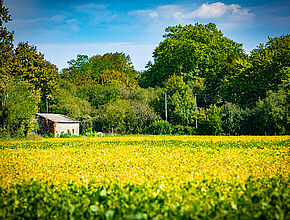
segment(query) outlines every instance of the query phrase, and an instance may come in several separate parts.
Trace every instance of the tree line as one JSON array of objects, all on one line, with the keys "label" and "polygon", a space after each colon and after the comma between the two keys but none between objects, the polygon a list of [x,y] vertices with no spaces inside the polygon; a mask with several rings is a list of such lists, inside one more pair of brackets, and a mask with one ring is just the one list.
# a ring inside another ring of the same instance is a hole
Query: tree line
[{"label": "tree line", "polygon": [[[33,130],[37,130],[37,126],[34,116],[37,112],[61,113],[80,120],[82,134],[93,135],[97,132],[114,132],[124,134],[148,133],[156,134],[260,135],[289,134],[289,67],[290,55],[289,51],[290,43],[288,34],[269,39],[266,44],[261,44],[247,55],[241,45],[225,37],[215,24],[192,24],[183,26],[179,25],[166,28],[163,41],[157,46],[153,53],[154,62],[148,62],[145,71],[139,72],[135,70],[129,55],[122,53],[109,53],[90,57],[86,55],[78,55],[75,59],[68,61],[69,67],[59,71],[56,66],[47,61],[42,53],[38,52],[36,47],[23,42],[14,47],[13,40],[13,32],[6,29],[5,24],[11,20],[8,9],[3,6],[3,0],[0,0],[0,121],[0,132],[2,136],[26,136]],[[165,113],[165,100],[167,109]]]}]

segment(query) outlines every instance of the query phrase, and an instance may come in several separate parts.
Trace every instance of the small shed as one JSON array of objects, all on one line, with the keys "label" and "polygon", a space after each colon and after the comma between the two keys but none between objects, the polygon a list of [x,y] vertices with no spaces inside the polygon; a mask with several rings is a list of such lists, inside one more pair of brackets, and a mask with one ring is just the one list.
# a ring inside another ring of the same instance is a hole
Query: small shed
[{"label": "small shed", "polygon": [[79,135],[79,121],[76,120],[67,116],[61,114],[45,113],[39,113],[35,115],[38,122],[39,128],[42,135],[51,133],[52,135],[56,137],[63,133],[70,133],[73,135]]}]

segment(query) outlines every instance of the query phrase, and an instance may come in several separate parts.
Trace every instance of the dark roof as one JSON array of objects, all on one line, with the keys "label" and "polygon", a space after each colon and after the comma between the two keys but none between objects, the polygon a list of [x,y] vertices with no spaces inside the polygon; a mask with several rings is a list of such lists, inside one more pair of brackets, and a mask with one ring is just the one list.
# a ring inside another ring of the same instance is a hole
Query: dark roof
[{"label": "dark roof", "polygon": [[54,122],[67,123],[77,123],[80,122],[76,120],[67,116],[61,114],[45,113],[38,113],[37,116],[40,116],[48,119]]}]

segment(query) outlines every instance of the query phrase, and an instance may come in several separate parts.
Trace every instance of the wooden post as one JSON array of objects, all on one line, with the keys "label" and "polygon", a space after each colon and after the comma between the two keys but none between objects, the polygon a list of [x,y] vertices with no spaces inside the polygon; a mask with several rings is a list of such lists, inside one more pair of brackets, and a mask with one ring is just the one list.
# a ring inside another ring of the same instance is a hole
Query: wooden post
[{"label": "wooden post", "polygon": [[167,91],[165,87],[165,119],[167,122],[168,117],[167,119]]}]

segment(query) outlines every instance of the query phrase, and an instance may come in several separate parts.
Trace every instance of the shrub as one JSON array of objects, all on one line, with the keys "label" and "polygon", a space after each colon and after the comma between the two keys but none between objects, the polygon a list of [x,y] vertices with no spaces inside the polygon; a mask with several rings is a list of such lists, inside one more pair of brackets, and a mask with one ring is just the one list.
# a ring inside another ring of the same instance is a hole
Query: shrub
[{"label": "shrub", "polygon": [[157,135],[160,134],[171,134],[172,132],[172,127],[169,123],[169,122],[164,120],[160,120],[155,122],[149,127],[149,133]]},{"label": "shrub", "polygon": [[225,133],[229,135],[236,135],[241,134],[241,127],[242,123],[244,120],[243,115],[244,111],[238,105],[231,103],[226,103],[223,107],[222,114],[223,112],[222,121],[222,127]]},{"label": "shrub", "polygon": [[44,134],[44,137],[47,138],[53,138],[54,137],[52,133],[47,133],[49,134]]},{"label": "shrub", "polygon": [[211,105],[206,111],[202,112],[204,110],[201,110],[198,123],[198,133],[204,135],[219,135],[223,133],[222,126],[222,110],[221,108],[216,106],[217,105]]},{"label": "shrub", "polygon": [[265,134],[275,135],[278,134],[289,134],[289,100],[287,100],[287,95],[285,91],[281,90],[276,92],[268,91],[267,93],[267,97],[264,99],[257,102],[255,107],[252,111],[253,116],[254,120],[252,122],[256,129],[256,134],[264,135]]},{"label": "shrub", "polygon": [[196,130],[195,127],[188,126],[176,125],[172,127],[172,134],[185,135],[192,135],[196,134]]}]

